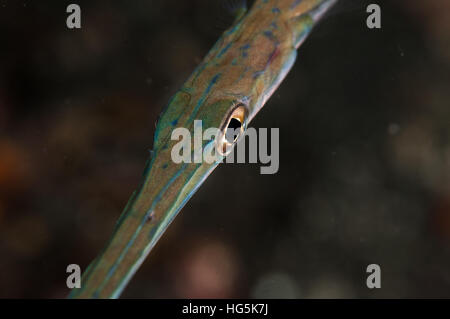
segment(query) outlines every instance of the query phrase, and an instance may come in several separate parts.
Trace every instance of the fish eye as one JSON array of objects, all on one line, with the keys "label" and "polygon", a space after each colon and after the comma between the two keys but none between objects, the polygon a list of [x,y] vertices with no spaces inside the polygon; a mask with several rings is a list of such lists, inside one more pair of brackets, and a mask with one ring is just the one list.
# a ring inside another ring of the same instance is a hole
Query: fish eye
[{"label": "fish eye", "polygon": [[226,118],[221,128],[218,141],[217,150],[222,156],[228,155],[231,151],[233,146],[239,139],[244,133],[246,126],[247,111],[247,107],[243,103],[239,103],[232,109]]}]

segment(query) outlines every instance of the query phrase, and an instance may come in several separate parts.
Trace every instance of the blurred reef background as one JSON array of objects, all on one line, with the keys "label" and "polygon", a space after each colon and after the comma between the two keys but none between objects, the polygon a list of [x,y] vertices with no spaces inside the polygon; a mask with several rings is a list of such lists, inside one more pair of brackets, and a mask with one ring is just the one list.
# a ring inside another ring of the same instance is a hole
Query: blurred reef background
[{"label": "blurred reef background", "polygon": [[[280,171],[274,175],[259,175],[259,164],[228,164],[219,166],[180,213],[127,288],[123,297],[164,298],[228,297],[299,298],[385,298],[450,297],[450,1],[439,0],[341,1],[300,48],[296,65],[250,126],[280,128]],[[139,181],[152,145],[155,123],[162,108],[233,20],[227,5],[205,0],[77,1],[82,9],[82,30],[68,30],[66,23],[68,1],[0,1],[0,298],[63,298],[67,295],[66,266],[74,262],[84,269],[105,245],[121,212]],[[372,2],[382,5],[382,30],[371,30],[366,27],[366,6]],[[382,289],[369,290],[366,286],[366,266],[374,262],[382,266]]]}]

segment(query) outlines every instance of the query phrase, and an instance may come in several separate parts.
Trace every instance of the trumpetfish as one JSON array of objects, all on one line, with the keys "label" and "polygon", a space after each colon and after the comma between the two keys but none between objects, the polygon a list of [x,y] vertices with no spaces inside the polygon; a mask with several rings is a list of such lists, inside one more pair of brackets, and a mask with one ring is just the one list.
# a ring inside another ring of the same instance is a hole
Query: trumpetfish
[{"label": "trumpetfish", "polygon": [[[118,298],[130,280],[168,226],[185,204],[238,140],[228,140],[225,134],[230,125],[238,125],[239,138],[245,134],[246,127],[277,88],[293,65],[297,55],[297,50],[311,31],[313,27],[336,0],[256,0],[250,10],[241,13],[230,28],[225,31],[204,59],[178,91],[173,95],[158,121],[155,131],[152,153],[146,164],[141,183],[131,197],[117,223],[111,238],[102,252],[88,267],[81,278],[81,288],[73,289],[69,298]],[[178,127],[187,128],[192,134],[196,120],[201,120],[203,127],[220,128],[216,138],[202,142],[202,148],[217,150],[219,160],[211,162],[174,163],[171,157],[171,150],[176,142],[171,137],[173,130]]]}]

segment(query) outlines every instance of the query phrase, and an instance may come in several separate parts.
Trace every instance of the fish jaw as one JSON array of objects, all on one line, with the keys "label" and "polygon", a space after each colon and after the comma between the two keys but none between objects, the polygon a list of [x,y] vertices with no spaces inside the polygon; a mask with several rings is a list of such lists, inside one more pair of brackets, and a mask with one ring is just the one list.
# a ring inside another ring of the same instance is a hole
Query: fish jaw
[{"label": "fish jaw", "polygon": [[[144,175],[143,183],[130,200],[117,224],[113,235],[104,251],[92,264],[88,270],[84,273],[81,281],[82,289],[73,290],[71,297],[82,298],[117,298],[161,236],[177,214],[202,183],[220,162],[220,156],[215,162],[209,163],[204,161],[200,163],[175,163],[166,159],[170,156],[170,146],[158,153],[154,154]],[[206,147],[214,147],[211,142]]]}]

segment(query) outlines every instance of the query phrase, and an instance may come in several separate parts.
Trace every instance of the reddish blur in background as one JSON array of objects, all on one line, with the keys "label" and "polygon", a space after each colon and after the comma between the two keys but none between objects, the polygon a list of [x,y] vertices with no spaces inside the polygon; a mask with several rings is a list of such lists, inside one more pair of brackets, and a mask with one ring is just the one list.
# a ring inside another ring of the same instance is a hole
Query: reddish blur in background
[{"label": "reddish blur in background", "polygon": [[[338,4],[300,49],[298,61],[279,89],[253,121],[252,127],[280,127],[280,171],[274,175],[259,175],[259,164],[229,164],[218,167],[172,224],[125,291],[123,298],[206,297],[323,298],[332,297],[450,297],[450,2],[444,0],[374,1],[382,7],[382,30],[370,30],[365,25],[369,1],[342,1]],[[164,105],[233,19],[226,6],[212,1],[145,0],[127,1],[77,1],[82,10],[82,30],[69,30],[66,26],[66,1],[0,1],[0,297],[64,298],[67,294],[66,265],[76,263],[84,269],[105,244],[129,196],[138,185],[153,138],[155,122]],[[369,290],[366,286],[366,266],[374,262],[382,266],[382,289]]]}]

